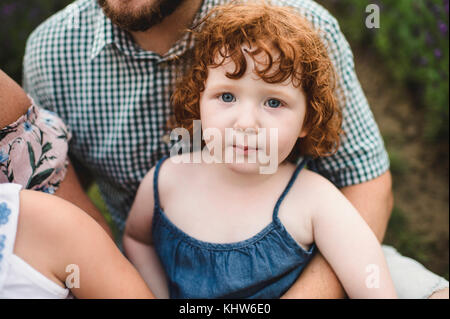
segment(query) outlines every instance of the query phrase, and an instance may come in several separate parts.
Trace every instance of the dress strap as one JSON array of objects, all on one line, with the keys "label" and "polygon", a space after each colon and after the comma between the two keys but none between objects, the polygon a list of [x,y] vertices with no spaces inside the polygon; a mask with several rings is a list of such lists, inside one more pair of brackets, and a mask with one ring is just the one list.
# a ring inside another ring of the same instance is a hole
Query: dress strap
[{"label": "dress strap", "polygon": [[158,187],[158,177],[161,165],[169,156],[163,156],[157,163],[155,167],[154,176],[153,178],[154,202],[155,207],[159,208],[160,206],[159,196]]},{"label": "dress strap", "polygon": [[280,196],[277,201],[273,211],[273,220],[276,220],[278,216],[278,212],[280,205],[294,183],[298,175],[304,166],[308,163],[310,159],[309,157],[305,157],[297,166],[290,179],[282,194]]}]

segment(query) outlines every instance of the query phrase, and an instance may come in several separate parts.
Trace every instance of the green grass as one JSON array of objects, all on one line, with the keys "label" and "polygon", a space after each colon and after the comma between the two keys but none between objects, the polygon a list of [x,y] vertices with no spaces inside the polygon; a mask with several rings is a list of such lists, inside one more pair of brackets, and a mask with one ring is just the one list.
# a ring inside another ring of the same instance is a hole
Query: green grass
[{"label": "green grass", "polygon": [[88,195],[92,201],[102,214],[106,220],[111,229],[115,239],[119,238],[118,237],[118,232],[117,228],[115,224],[112,220],[110,213],[109,213],[105,203],[101,196],[97,183],[93,183],[89,188],[87,192]]},{"label": "green grass", "polygon": [[417,234],[409,229],[408,224],[408,220],[405,213],[397,207],[394,207],[389,222],[385,238],[384,243],[394,246],[400,253],[416,260],[423,264],[429,264],[429,255],[426,253],[429,247],[427,243]]}]

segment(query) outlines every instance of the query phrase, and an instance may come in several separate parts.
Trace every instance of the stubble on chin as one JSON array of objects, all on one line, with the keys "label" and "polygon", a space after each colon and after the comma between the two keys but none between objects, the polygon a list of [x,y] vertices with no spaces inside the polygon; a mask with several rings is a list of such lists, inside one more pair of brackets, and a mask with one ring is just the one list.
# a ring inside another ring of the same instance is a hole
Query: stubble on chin
[{"label": "stubble on chin", "polygon": [[161,23],[164,19],[175,11],[185,0],[161,0],[149,1],[138,8],[132,8],[126,7],[119,9],[111,5],[109,0],[97,0],[104,13],[114,24],[127,31],[145,31],[156,25]]}]

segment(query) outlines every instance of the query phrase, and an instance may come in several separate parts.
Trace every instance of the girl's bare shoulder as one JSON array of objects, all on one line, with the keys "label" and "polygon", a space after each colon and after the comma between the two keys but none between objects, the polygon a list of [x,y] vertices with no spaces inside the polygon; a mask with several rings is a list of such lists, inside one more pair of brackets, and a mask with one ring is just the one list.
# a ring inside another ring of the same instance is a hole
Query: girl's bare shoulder
[{"label": "girl's bare shoulder", "polygon": [[202,171],[202,163],[197,163],[193,162],[191,154],[180,154],[167,158],[160,167],[157,179],[158,179],[158,189],[161,196],[180,188],[185,187],[189,187],[195,180],[199,178]]},{"label": "girl's bare shoulder", "polygon": [[339,189],[329,180],[325,177],[316,172],[306,168],[303,168],[292,187],[291,192],[295,194],[297,199],[303,203],[311,203],[311,208],[321,200],[325,199],[331,195],[335,196],[337,192],[340,193]]},{"label": "girl's bare shoulder", "polygon": [[298,178],[300,186],[307,187],[311,189],[311,191],[333,191],[337,189],[335,185],[329,180],[325,177],[318,173],[304,167],[300,173]]},{"label": "girl's bare shoulder", "polygon": [[156,192],[155,187],[157,187],[157,192],[161,203],[168,199],[173,192],[180,189],[180,187],[188,187],[194,178],[198,177],[201,171],[199,168],[201,164],[192,163],[189,154],[182,154],[167,158],[161,163],[156,174],[156,165],[151,168],[142,180],[139,187],[139,192],[147,194],[153,198],[153,194]]}]

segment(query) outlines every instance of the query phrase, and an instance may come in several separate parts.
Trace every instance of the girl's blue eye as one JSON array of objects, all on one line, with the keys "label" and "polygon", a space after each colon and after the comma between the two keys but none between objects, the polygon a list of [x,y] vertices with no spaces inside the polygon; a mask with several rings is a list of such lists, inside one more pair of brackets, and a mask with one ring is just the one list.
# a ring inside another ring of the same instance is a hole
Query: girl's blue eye
[{"label": "girl's blue eye", "polygon": [[281,101],[280,101],[276,99],[270,99],[266,102],[269,107],[273,108],[277,108],[281,106],[282,105]]},{"label": "girl's blue eye", "polygon": [[221,94],[220,98],[221,98],[223,102],[230,103],[235,101],[235,98],[233,94],[229,93],[225,93]]}]

